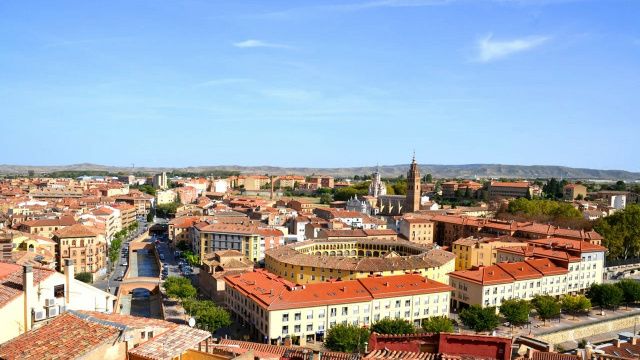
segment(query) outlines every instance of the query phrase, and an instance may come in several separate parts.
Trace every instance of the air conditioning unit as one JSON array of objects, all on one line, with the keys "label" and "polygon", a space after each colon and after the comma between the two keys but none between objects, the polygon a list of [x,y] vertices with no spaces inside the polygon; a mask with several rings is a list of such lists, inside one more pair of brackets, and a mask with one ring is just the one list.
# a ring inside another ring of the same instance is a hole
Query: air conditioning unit
[{"label": "air conditioning unit", "polygon": [[34,319],[36,322],[39,321],[46,319],[46,310],[40,310],[34,312]]},{"label": "air conditioning unit", "polygon": [[59,315],[59,308],[57,307],[51,307],[47,309],[47,314],[49,318],[54,317]]},{"label": "air conditioning unit", "polygon": [[48,307],[55,306],[55,298],[48,298],[50,299],[45,299],[45,306]]}]

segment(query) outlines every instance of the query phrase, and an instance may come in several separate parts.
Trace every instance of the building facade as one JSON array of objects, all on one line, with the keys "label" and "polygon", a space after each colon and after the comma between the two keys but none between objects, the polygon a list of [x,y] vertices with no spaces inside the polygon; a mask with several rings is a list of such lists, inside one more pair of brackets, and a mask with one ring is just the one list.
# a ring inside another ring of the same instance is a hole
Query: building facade
[{"label": "building facade", "polygon": [[407,174],[407,189],[406,202],[404,212],[414,212],[420,210],[421,194],[421,184],[420,186],[421,176],[414,156],[410,168]]},{"label": "building facade", "polygon": [[425,319],[434,316],[448,316],[450,286],[417,275],[377,276],[347,281],[340,281],[301,285],[286,280],[262,270],[254,270],[254,272],[224,277],[227,287],[226,304],[236,318],[250,325],[253,333],[273,343],[289,335],[301,336],[301,345],[305,344],[305,339],[323,340],[325,332],[338,323],[367,326],[384,318],[399,318],[408,320],[417,326]]}]

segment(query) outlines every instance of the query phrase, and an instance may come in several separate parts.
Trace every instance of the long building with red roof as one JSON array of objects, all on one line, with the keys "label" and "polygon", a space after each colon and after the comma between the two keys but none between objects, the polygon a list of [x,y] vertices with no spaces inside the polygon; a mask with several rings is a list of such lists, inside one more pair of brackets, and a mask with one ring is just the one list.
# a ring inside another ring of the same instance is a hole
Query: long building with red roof
[{"label": "long building with red roof", "polygon": [[270,340],[274,343],[288,335],[301,336],[301,346],[308,337],[321,341],[325,332],[337,323],[350,323],[358,325],[368,325],[383,318],[403,318],[419,326],[423,319],[433,316],[449,316],[449,297],[452,287],[413,273],[390,276],[375,276],[344,281],[335,280],[327,282],[301,285],[287,280],[281,277],[258,268],[250,273],[244,273],[225,277],[227,292],[226,302],[228,307],[234,314],[236,318],[250,325],[255,333]]}]

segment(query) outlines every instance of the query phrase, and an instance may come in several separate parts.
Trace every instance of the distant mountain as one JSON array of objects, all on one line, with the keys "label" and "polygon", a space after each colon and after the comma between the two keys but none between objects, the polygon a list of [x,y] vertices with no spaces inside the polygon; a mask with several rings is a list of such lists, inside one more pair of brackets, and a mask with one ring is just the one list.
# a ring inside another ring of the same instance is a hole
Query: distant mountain
[{"label": "distant mountain", "polygon": [[[437,178],[470,177],[477,176],[481,178],[548,178],[599,179],[625,180],[640,179],[640,173],[621,170],[605,170],[539,165],[530,166],[491,164],[442,165],[423,164],[418,166],[422,175],[430,173]],[[221,165],[217,166],[206,166],[179,168],[159,167],[135,167],[135,171],[152,174],[166,171],[177,170],[197,173],[210,170],[226,170],[239,171],[243,174],[272,174],[276,175],[291,174],[305,175],[318,174],[324,174],[336,177],[351,177],[375,172],[375,166],[344,168],[306,168],[300,167],[290,168],[267,166],[250,166]],[[0,165],[0,174],[27,174],[30,169],[37,174],[49,173],[56,171],[106,171],[114,173],[119,172],[131,172],[132,167],[120,167],[84,163],[75,165],[49,166]],[[383,177],[395,177],[401,174],[406,174],[409,168],[408,164],[380,166],[380,171]]]}]

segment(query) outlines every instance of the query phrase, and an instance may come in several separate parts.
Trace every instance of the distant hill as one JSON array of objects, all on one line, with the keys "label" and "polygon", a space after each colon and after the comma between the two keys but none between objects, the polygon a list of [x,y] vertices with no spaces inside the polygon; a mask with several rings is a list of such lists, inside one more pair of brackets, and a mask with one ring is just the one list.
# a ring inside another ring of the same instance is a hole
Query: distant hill
[{"label": "distant hill", "polygon": [[[469,177],[477,176],[481,178],[544,178],[557,177],[580,179],[621,179],[625,180],[640,179],[640,173],[621,170],[604,170],[541,165],[529,166],[490,164],[446,165],[438,165],[424,164],[419,166],[420,171],[423,175],[429,173],[438,178]],[[135,167],[135,171],[152,174],[166,171],[177,170],[191,172],[200,172],[214,170],[226,170],[239,171],[243,174],[272,174],[276,175],[291,174],[305,175],[318,174],[324,174],[336,177],[351,177],[375,172],[375,166],[344,168],[306,168],[300,167],[290,168],[266,166],[250,166],[220,165],[218,166],[206,166],[179,168],[159,167]],[[54,166],[0,165],[0,174],[27,174],[30,169],[37,174],[49,173],[56,171],[106,171],[114,173],[119,172],[130,172],[132,167],[119,167],[85,163],[72,165]],[[383,177],[395,177],[408,171],[409,164],[380,166],[380,171]]]}]

